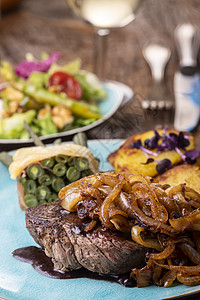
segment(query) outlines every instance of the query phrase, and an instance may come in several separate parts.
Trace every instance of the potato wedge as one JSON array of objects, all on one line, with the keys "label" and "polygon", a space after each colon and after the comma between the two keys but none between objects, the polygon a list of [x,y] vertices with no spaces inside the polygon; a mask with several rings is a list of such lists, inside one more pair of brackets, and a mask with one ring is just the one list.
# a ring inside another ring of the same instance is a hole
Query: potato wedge
[{"label": "potato wedge", "polygon": [[195,165],[181,164],[182,165],[175,166],[171,169],[167,170],[164,174],[156,176],[156,179],[160,182],[158,183],[164,184],[175,185],[182,184],[186,183],[188,187],[189,187],[195,190],[199,193],[200,193],[200,170],[199,166]]},{"label": "potato wedge", "polygon": [[[120,172],[127,172],[132,173],[136,171],[144,175],[144,176],[148,176],[155,177],[158,173],[156,169],[157,162],[153,162],[149,164],[145,164],[147,158],[141,149],[137,149],[132,147],[133,142],[135,142],[140,139],[143,144],[145,140],[154,136],[154,132],[155,131],[151,130],[146,132],[137,134],[130,137],[125,141],[121,147],[114,152],[109,155],[108,158],[109,163],[114,167],[115,171]],[[169,151],[161,151],[155,159],[159,161],[167,157],[171,162],[173,166],[178,164],[182,162],[182,157],[174,150]],[[188,134],[190,141],[190,145],[185,149],[189,150],[194,148],[194,137]],[[172,130],[168,130],[168,132],[172,132],[178,134],[178,131]],[[165,131],[160,129],[161,130],[157,130],[160,135]],[[149,155],[150,157],[155,158],[154,156]],[[154,149],[153,152],[157,152]]]}]

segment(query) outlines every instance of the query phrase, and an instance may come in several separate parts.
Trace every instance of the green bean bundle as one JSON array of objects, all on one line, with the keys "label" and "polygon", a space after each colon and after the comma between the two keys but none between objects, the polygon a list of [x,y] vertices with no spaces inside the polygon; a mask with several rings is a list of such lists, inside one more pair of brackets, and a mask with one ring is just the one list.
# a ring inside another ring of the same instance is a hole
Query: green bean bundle
[{"label": "green bean bundle", "polygon": [[29,166],[25,170],[22,176],[19,178],[19,182],[23,185],[25,195],[24,200],[27,207],[31,207],[40,204],[50,203],[58,198],[58,193],[64,186],[81,178],[93,174],[89,168],[89,163],[87,158],[83,157],[78,157],[62,155],[57,155],[57,156],[45,159]]},{"label": "green bean bundle", "polygon": [[37,147],[21,148],[16,151],[13,157],[13,161],[9,167],[9,171],[12,179],[17,178],[17,187],[20,207],[24,210],[29,207],[49,203],[57,199],[58,199],[58,192],[65,186],[81,178],[98,172],[98,162],[90,151],[86,147],[74,144],[68,144],[55,145],[44,147],[39,146]]}]

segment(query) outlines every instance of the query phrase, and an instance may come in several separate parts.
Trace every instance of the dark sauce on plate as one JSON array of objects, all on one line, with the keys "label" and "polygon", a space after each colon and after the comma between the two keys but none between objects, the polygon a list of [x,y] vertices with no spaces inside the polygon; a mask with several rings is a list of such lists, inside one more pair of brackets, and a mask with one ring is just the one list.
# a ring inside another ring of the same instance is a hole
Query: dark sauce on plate
[{"label": "dark sauce on plate", "polygon": [[114,275],[105,275],[92,272],[84,268],[77,270],[68,272],[64,272],[56,270],[54,268],[51,258],[49,258],[41,248],[33,246],[28,247],[20,248],[13,251],[13,257],[20,261],[31,264],[34,269],[40,274],[51,278],[58,279],[62,279],[87,278],[99,280],[104,280],[112,282],[118,283],[126,287],[135,287],[136,283],[134,279],[130,277],[130,274]]}]

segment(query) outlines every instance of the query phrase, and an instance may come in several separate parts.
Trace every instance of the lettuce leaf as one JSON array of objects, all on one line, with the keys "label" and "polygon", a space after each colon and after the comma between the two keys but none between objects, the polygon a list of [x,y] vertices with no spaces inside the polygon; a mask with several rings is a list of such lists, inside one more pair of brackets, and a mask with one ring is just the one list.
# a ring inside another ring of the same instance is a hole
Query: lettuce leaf
[{"label": "lettuce leaf", "polygon": [[36,110],[30,110],[24,113],[16,113],[12,115],[12,116],[8,118],[0,119],[0,139],[21,139],[23,135],[25,132],[24,125],[24,121],[25,121],[29,124],[32,122],[36,115]]},{"label": "lettuce leaf", "polygon": [[38,127],[40,132],[39,135],[45,135],[54,134],[58,132],[56,125],[53,123],[52,118],[50,113],[46,113],[44,116],[39,119],[36,119],[34,122],[34,124]]},{"label": "lettuce leaf", "polygon": [[83,91],[83,99],[86,100],[92,99],[95,100],[103,100],[106,96],[106,92],[97,76],[94,74],[83,70],[76,74],[75,77],[77,79],[81,86]]}]

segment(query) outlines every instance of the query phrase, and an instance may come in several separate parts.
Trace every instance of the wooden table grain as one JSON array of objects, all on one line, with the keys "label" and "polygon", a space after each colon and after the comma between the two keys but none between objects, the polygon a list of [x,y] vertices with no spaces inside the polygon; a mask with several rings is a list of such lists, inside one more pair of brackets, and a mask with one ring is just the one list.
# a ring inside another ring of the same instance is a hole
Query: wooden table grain
[{"label": "wooden table grain", "polygon": [[[121,109],[109,120],[96,128],[90,130],[87,133],[89,139],[110,138],[125,138],[140,131],[166,126],[173,127],[174,111],[145,113],[141,108],[141,102],[146,96],[152,87],[152,80],[150,70],[142,55],[141,50],[144,44],[153,41],[161,42],[167,45],[171,48],[172,54],[166,69],[165,77],[165,81],[173,100],[173,82],[174,74],[178,67],[178,57],[174,40],[174,30],[179,23],[190,22],[196,25],[200,32],[200,0],[146,0],[138,12],[136,19],[126,27],[119,29],[113,29],[108,39],[108,53],[106,61],[106,79],[119,81],[128,85],[134,90],[134,99],[127,105]],[[23,60],[26,53],[30,52],[39,57],[42,51],[50,53],[57,51],[63,53],[59,63],[67,62],[79,57],[82,61],[82,67],[87,70],[93,71],[93,54],[94,32],[92,28],[78,19],[68,10],[64,0],[24,0],[16,9],[2,15],[0,23],[0,58],[15,64]],[[192,132],[195,136],[197,146],[200,150],[200,125]],[[200,299],[198,296],[190,296],[189,299]],[[71,139],[71,137],[67,137],[63,140]]]}]

